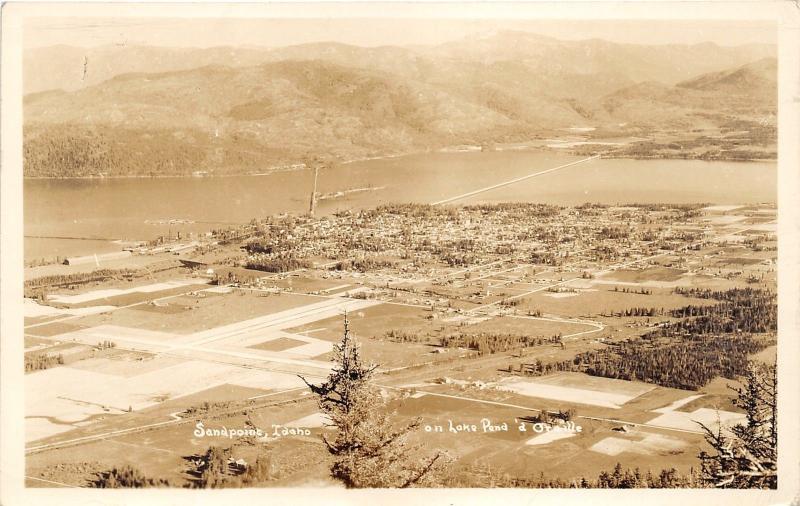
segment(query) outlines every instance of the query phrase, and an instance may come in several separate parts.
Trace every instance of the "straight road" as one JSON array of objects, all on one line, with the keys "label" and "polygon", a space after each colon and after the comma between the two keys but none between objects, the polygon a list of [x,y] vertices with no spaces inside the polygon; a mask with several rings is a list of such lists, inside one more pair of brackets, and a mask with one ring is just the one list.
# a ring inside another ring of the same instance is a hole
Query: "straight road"
[{"label": "straight road", "polygon": [[509,185],[559,170],[582,163],[592,160],[600,158],[600,155],[596,155],[590,157],[569,163],[560,166],[534,173],[507,181],[479,189],[463,194],[452,197],[432,203],[431,205],[436,206],[452,202]]}]

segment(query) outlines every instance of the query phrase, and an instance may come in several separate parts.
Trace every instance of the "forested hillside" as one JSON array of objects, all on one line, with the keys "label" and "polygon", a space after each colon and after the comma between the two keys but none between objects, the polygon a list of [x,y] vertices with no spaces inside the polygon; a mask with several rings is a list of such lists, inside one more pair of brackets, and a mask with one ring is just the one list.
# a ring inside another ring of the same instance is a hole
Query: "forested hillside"
[{"label": "forested hillside", "polygon": [[[220,48],[197,50],[131,47],[83,50],[83,64],[67,69],[44,48],[26,54],[26,96],[24,104],[25,176],[37,177],[186,175],[199,170],[211,174],[256,173],[321,155],[334,161],[417,152],[459,144],[485,145],[548,138],[569,127],[589,126],[608,135],[644,135],[657,130],[687,131],[698,128],[722,128],[736,121],[747,128],[774,124],[776,91],[774,46],[744,46],[737,51],[713,45],[681,46],[634,46],[592,41],[565,42],[518,32],[502,32],[493,36],[422,48],[362,48],[327,42],[272,50]],[[52,75],[64,78],[58,83],[31,63],[51,62]],[[60,47],[66,61],[76,59],[82,51]],[[79,84],[69,72],[85,65]],[[42,91],[55,86],[67,91]]]}]

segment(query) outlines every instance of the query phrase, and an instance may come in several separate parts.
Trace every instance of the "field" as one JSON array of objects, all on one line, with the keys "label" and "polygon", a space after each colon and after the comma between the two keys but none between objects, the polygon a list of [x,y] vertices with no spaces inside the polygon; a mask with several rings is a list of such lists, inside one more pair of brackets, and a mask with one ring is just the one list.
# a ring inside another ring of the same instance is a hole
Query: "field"
[{"label": "field", "polygon": [[[415,271],[393,256],[402,266],[361,272],[315,266],[278,274],[214,265],[217,274],[240,276],[237,282],[215,284],[185,267],[161,272],[153,279],[125,282],[116,280],[56,291],[42,302],[25,301],[25,353],[62,355],[63,361],[29,373],[25,376],[27,465],[28,486],[88,486],[98,473],[127,462],[179,485],[192,484],[191,463],[214,444],[231,449],[233,455],[252,463],[258,455],[270,455],[270,480],[263,486],[332,485],[327,472],[329,457],[319,435],[329,429],[302,378],[320,382],[331,370],[332,345],[341,339],[345,313],[365,360],[378,366],[374,381],[396,410],[397,423],[420,417],[422,425],[411,441],[451,455],[450,484],[476,486],[505,474],[518,479],[593,479],[622,460],[627,467],[658,472],[667,465],[685,473],[698,466],[697,454],[706,447],[699,421],[712,429],[741,422],[744,415],[733,403],[735,380],[716,378],[696,391],[680,390],[646,382],[606,378],[562,369],[528,375],[521,366],[572,363],[575,356],[643,335],[663,323],[678,320],[668,312],[688,306],[714,306],[718,300],[680,295],[677,288],[770,288],[775,280],[771,242],[762,251],[739,243],[720,243],[717,238],[741,234],[746,220],[725,218],[708,221],[707,240],[700,249],[681,252],[644,246],[615,260],[599,260],[579,251],[555,266],[502,257],[469,267],[450,266],[434,260]],[[568,413],[581,432],[536,432],[534,422],[542,413]],[[198,421],[208,428],[258,427],[267,435],[254,440],[194,434]],[[757,361],[774,361],[773,346],[752,355]],[[308,430],[311,434],[275,435],[276,427]],[[709,213],[742,213],[743,209],[714,209]],[[686,224],[681,230],[702,230]]]},{"label": "field", "polygon": [[[401,413],[421,415],[425,425],[442,426],[445,430],[441,433],[425,433],[429,446],[440,448],[459,456],[457,469],[473,472],[475,468],[489,468],[497,475],[508,473],[525,478],[565,478],[579,476],[596,476],[596,469],[610,469],[623,457],[627,465],[644,469],[656,467],[657,460],[669,456],[669,464],[686,473],[696,462],[695,450],[703,439],[699,434],[675,432],[658,428],[628,427],[625,432],[617,431],[621,424],[610,421],[581,418],[574,420],[583,430],[579,433],[567,435],[549,432],[537,433],[532,423],[525,423],[525,432],[519,430],[520,424],[537,412],[524,408],[525,400],[517,404],[507,401],[475,402],[460,398],[474,398],[474,393],[468,390],[449,397],[426,395],[404,401]],[[448,430],[451,423],[464,425],[475,424],[480,428],[476,433],[453,433]],[[483,420],[488,420],[493,425],[508,424],[508,431],[485,432],[481,429]],[[625,446],[612,453],[607,440],[611,438],[622,441]]]},{"label": "field", "polygon": [[307,344],[303,341],[285,337],[281,337],[269,340],[253,345],[249,346],[250,348],[261,349],[268,351],[283,351],[299,347]]},{"label": "field", "polygon": [[[341,299],[324,299],[287,294],[262,297],[248,292],[238,292],[197,299],[200,314],[192,333],[172,333],[173,327],[156,323],[177,319],[176,328],[183,328],[183,312],[142,312],[135,308],[123,308],[106,314],[73,318],[66,322],[50,323],[27,330],[38,339],[48,339],[52,342],[81,343],[90,347],[105,341],[113,341],[116,350],[132,350],[128,353],[94,358],[37,372],[26,385],[28,427],[25,440],[35,441],[82,426],[99,416],[145,410],[169,399],[178,398],[224,384],[269,389],[288,389],[303,385],[296,374],[322,375],[330,368],[328,362],[313,359],[330,351],[330,341],[284,331],[284,329],[329,318],[346,309],[354,311],[371,306],[372,302]],[[241,320],[243,313],[231,314],[231,307],[248,307],[247,316],[262,315]],[[242,298],[252,299],[253,304],[241,304]],[[131,313],[145,316],[129,320]],[[209,321],[217,325],[209,328]]]},{"label": "field", "polygon": [[752,356],[753,359],[759,361],[769,364],[775,364],[777,361],[777,346],[771,346],[766,348],[760,352]]},{"label": "field", "polygon": [[664,282],[674,282],[680,279],[686,271],[675,269],[657,267],[659,268],[637,269],[621,269],[610,274],[604,275],[603,279],[612,281],[616,281],[630,283],[642,283],[653,282],[653,284],[658,284]]},{"label": "field", "polygon": [[698,430],[700,423],[712,429],[718,428],[720,424],[725,425],[729,425],[745,422],[745,415],[741,413],[724,411],[716,409],[703,408],[699,408],[691,412],[681,411],[678,409],[702,396],[698,395],[679,400],[666,407],[655,410],[653,410],[661,414],[647,423],[658,426],[687,430]]},{"label": "field", "polygon": [[616,409],[637,397],[653,389],[652,385],[634,383],[620,380],[587,377],[582,374],[562,373],[545,377],[539,380],[517,380],[505,382],[502,388],[527,396],[548,399],[564,401],[568,403],[585,404]]},{"label": "field", "polygon": [[[295,360],[318,360],[321,375],[331,343],[341,334],[341,317],[335,313],[348,301],[309,298],[305,305],[279,304],[267,315],[188,334],[180,334],[104,324],[94,315],[38,327],[51,339],[92,343],[108,337],[120,347],[142,350],[145,354],[90,359],[36,373],[25,387],[29,399],[26,438],[33,445],[52,444],[84,429],[101,430],[93,425],[127,417],[134,413],[156,423],[173,420],[176,413],[199,401],[212,402],[217,396],[210,393],[216,388],[251,388],[253,392],[276,392],[302,387],[300,380],[285,370],[309,365]],[[411,388],[419,393],[400,402],[400,413],[413,412],[429,424],[442,424],[457,420],[480,424],[485,417],[498,424],[505,420],[516,430],[515,422],[532,411],[495,404],[521,406],[542,404],[548,409],[572,408],[591,417],[581,422],[586,432],[576,435],[499,433],[495,434],[444,435],[424,440],[460,457],[458,465],[471,470],[485,465],[510,470],[516,465],[557,477],[567,471],[567,456],[595,466],[609,465],[623,453],[627,461],[671,455],[671,466],[690,465],[697,440],[693,417],[710,422],[708,407],[685,414],[672,409],[624,418],[647,426],[632,428],[622,435],[612,431],[617,413],[631,403],[667,406],[676,395],[667,391],[652,399],[654,386],[566,373],[531,380],[506,378],[490,365],[463,370],[454,363],[453,378],[451,386],[428,383]],[[184,457],[200,453],[215,440],[185,439],[193,427],[189,425],[114,438],[113,443],[99,443],[35,454],[29,458],[29,474],[41,479],[85,485],[95,471],[123,462],[112,457],[124,446],[128,460],[179,482],[185,474]],[[436,335],[448,328],[464,330],[462,326],[431,320],[429,310],[407,306],[358,302],[348,311],[353,331],[362,338],[364,355],[388,368],[415,366],[420,363],[449,363],[464,352],[434,353],[430,344],[398,343],[376,338],[395,328]],[[547,336],[592,330],[586,324],[507,316],[472,324],[470,332],[501,331]],[[300,404],[296,410],[252,410],[247,419],[266,430],[274,423],[320,430],[321,420],[313,405]],[[311,452],[318,461],[326,457],[319,443],[295,439],[280,440],[283,450]],[[312,479],[305,469],[289,469],[288,459],[275,474],[275,486]],[[233,293],[201,299],[205,313],[213,314],[214,307],[227,311],[226,300],[244,297]],[[525,358],[568,356],[576,351],[549,347],[530,350]],[[498,382],[482,389],[469,386],[479,377]],[[180,318],[184,312],[147,313],[158,318]],[[216,420],[215,425],[238,426],[244,418]],[[550,454],[554,459],[547,467],[535,464]],[[59,462],[64,466],[56,473],[47,462]],[[245,295],[254,299],[293,299],[287,295],[262,298]],[[91,449],[92,463],[79,457]],[[262,356],[243,356],[244,348]],[[132,307],[110,313],[134,312]],[[240,369],[245,363],[258,369]],[[246,448],[236,452],[247,458]],[[30,486],[45,484],[31,479]],[[51,385],[64,385],[54,392]],[[219,324],[231,316],[220,316]]]},{"label": "field", "polygon": [[305,295],[285,293],[281,294],[265,294],[239,291],[234,294],[207,293],[202,291],[191,294],[181,295],[162,302],[160,306],[144,304],[99,315],[87,320],[94,325],[106,324],[135,327],[180,334],[190,334],[250,320],[264,314],[299,308],[319,300]]},{"label": "field", "polygon": [[[139,294],[148,294],[158,292],[170,292],[175,288],[181,289],[187,286],[194,285],[205,285],[196,279],[180,279],[172,281],[145,285],[122,289],[113,288],[115,289],[95,290],[73,295],[52,294],[48,296],[48,301],[53,303],[65,305],[71,307],[80,307],[80,305],[90,302],[94,305],[99,305],[98,302],[103,300],[106,304],[117,305],[121,305],[132,299],[130,298],[125,298],[126,295]],[[118,301],[122,304],[114,304],[110,301]]]}]

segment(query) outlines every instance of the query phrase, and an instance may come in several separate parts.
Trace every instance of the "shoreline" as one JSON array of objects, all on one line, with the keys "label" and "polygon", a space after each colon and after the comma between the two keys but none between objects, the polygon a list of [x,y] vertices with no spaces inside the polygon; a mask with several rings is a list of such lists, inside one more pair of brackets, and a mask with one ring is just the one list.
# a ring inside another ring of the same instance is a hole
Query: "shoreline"
[{"label": "shoreline", "polygon": [[[23,173],[23,180],[80,180],[133,179],[212,179],[234,177],[258,177],[269,176],[278,173],[308,171],[312,168],[304,165],[304,167],[294,167],[273,169],[260,172],[250,172],[223,174],[213,174],[195,175],[191,174],[173,175],[154,174],[152,175],[125,175],[103,176],[25,176]],[[413,152],[370,157],[366,157],[350,159],[336,163],[336,165],[346,165],[359,162],[377,160],[389,159],[428,153],[431,151],[415,151]]]},{"label": "shoreline", "polygon": [[[712,202],[701,202],[688,200],[682,202],[674,203],[652,202],[656,205],[662,204],[666,205],[673,204],[679,205],[696,204],[706,204],[706,206],[728,206],[745,207],[753,205],[764,205],[777,207],[777,198],[774,200],[767,200],[756,202],[726,202],[722,201]],[[64,241],[84,241],[88,240],[93,241],[111,243],[115,243],[120,246],[120,250],[124,243],[133,243],[146,241],[149,239],[114,239],[92,238],[66,237],[38,237],[24,236],[23,241],[30,239],[38,239]],[[69,255],[55,255],[51,256],[35,255],[28,256],[24,255],[24,269],[31,269],[55,264],[55,262],[47,261],[62,256],[65,258]],[[385,187],[375,187],[371,188],[360,188],[348,190],[350,193],[385,189]],[[638,204],[632,201],[630,202],[620,202],[610,203],[606,205],[619,207]],[[486,203],[491,205],[516,201],[510,200],[499,199],[497,200],[489,200]],[[36,265],[30,265],[38,259],[42,259],[46,262]],[[80,256],[92,253],[88,249],[86,252],[72,255],[70,256]],[[247,221],[238,224],[230,223],[236,226],[246,225]],[[648,204],[644,202],[640,204]]]},{"label": "shoreline", "polygon": [[711,158],[693,157],[671,156],[624,156],[604,155],[600,154],[602,159],[638,160],[641,161],[666,160],[702,161],[707,162],[725,162],[734,163],[738,162],[745,163],[778,163],[778,158],[761,158],[751,159],[729,158]]},{"label": "shoreline", "polygon": [[[110,180],[133,179],[212,179],[236,177],[264,177],[279,173],[307,171],[312,169],[308,167],[302,168],[278,169],[265,172],[251,173],[212,174],[199,176],[191,175],[128,175],[102,176],[27,176],[23,175],[23,180]],[[664,160],[673,160],[742,163],[778,163],[778,158],[760,158],[754,159],[724,158],[705,159],[698,157],[670,156],[617,156],[600,153],[600,159],[637,160],[643,161]],[[360,158],[340,162],[336,165],[347,165],[359,162],[378,160],[391,159],[422,154],[433,153],[429,151],[422,151],[402,154]],[[445,154],[473,154],[490,152],[517,151],[542,151],[533,147],[527,148],[506,149],[487,151],[471,150],[455,151],[445,151],[439,150],[434,152]],[[544,150],[549,152],[571,156],[583,156],[583,154],[568,152],[561,150]]]}]

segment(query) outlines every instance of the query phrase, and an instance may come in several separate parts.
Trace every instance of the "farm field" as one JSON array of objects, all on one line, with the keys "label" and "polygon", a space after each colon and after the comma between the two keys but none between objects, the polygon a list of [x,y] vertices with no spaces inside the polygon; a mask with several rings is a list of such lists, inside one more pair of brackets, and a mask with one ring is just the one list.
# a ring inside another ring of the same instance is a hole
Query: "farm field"
[{"label": "farm field", "polygon": [[544,377],[538,380],[518,380],[506,382],[501,387],[513,392],[528,396],[563,401],[568,403],[585,404],[615,409],[619,409],[622,405],[653,389],[653,386],[603,378],[586,378],[585,375],[563,373]]},{"label": "farm field", "polygon": [[[341,299],[322,299],[289,294],[264,296],[244,292],[215,295],[198,299],[206,318],[199,318],[193,333],[173,333],[167,324],[154,324],[177,319],[176,328],[187,330],[181,312],[144,312],[129,308],[37,326],[28,330],[38,341],[63,344],[46,348],[49,353],[66,353],[65,347],[83,346],[82,351],[105,341],[114,342],[116,352],[37,372],[26,383],[27,420],[26,441],[34,441],[72,430],[107,414],[119,414],[146,409],[169,399],[179,398],[223,384],[279,390],[294,388],[303,385],[295,373],[322,374],[330,368],[327,362],[312,359],[330,352],[331,342],[312,337],[286,332],[282,329],[327,318],[349,308],[354,310],[374,303]],[[248,312],[231,315],[230,307],[248,307]],[[146,318],[131,318],[132,311],[143,314]],[[241,305],[242,298],[252,299],[252,304]],[[242,316],[263,315],[242,320]],[[217,325],[209,328],[209,320]]]},{"label": "farm field", "polygon": [[[317,254],[310,266],[278,274],[222,265],[174,268],[148,280],[95,282],[69,289],[59,288],[39,300],[25,300],[25,349],[32,369],[25,375],[27,465],[28,486],[90,486],[100,472],[127,463],[183,487],[193,484],[193,463],[212,446],[227,447],[235,458],[253,462],[259,455],[270,454],[271,478],[264,486],[335,485],[326,474],[329,456],[319,436],[329,430],[303,378],[317,384],[331,372],[332,346],[342,338],[344,313],[365,361],[378,366],[373,382],[396,411],[397,423],[420,418],[421,428],[410,441],[452,456],[451,484],[475,486],[496,473],[527,479],[573,480],[613,468],[617,462],[657,473],[667,462],[680,473],[689,473],[705,445],[700,423],[714,429],[742,422],[744,414],[732,401],[737,380],[717,376],[695,390],[664,387],[657,383],[591,375],[574,360],[582,354],[600,353],[681,320],[673,311],[688,307],[712,309],[721,303],[711,291],[770,289],[775,280],[773,251],[714,241],[715,234],[738,235],[746,220],[725,219],[708,222],[707,240],[699,249],[676,251],[642,248],[615,260],[599,260],[580,249],[558,265],[539,265],[502,257],[465,268],[430,262],[416,271],[403,264],[402,255],[390,255],[393,266],[365,272],[339,270]],[[207,428],[257,428],[267,435],[253,439],[194,434],[199,421]],[[534,431],[538,419],[568,413],[581,432]],[[750,355],[758,361],[774,361],[775,347],[771,345]]]},{"label": "farm field", "polygon": [[226,294],[204,291],[198,291],[193,294],[181,295],[159,303],[160,305],[144,304],[94,316],[85,320],[87,324],[96,325],[106,324],[134,327],[180,334],[188,334],[232,324],[266,314],[303,307],[319,300],[305,295],[288,293],[272,294],[239,291]]},{"label": "farm field", "polygon": [[[598,466],[612,466],[622,453],[644,469],[653,465],[653,458],[676,458],[675,467],[687,472],[696,457],[692,454],[702,439],[702,435],[666,432],[653,428],[632,428],[624,433],[613,431],[617,424],[591,420],[581,421],[582,433],[564,437],[535,433],[530,423],[526,432],[518,432],[519,421],[532,413],[523,409],[474,402],[452,397],[422,396],[399,401],[398,412],[402,417],[421,417],[424,425],[443,425],[445,432],[424,434],[424,441],[458,458],[458,467],[467,469],[488,466],[508,471],[521,466],[531,477],[542,473],[551,478],[569,478],[576,470],[567,463],[576,461],[580,472],[588,472]],[[201,453],[207,446],[225,442],[224,438],[199,440],[191,436],[192,426],[181,426],[152,432],[139,436],[127,436],[116,439],[119,443],[102,445],[106,450],[93,453],[94,467],[86,465],[88,470],[101,468],[114,460],[112,449],[130,445],[130,454],[144,468],[166,471],[166,465],[174,468],[167,476],[181,479],[181,466],[175,466],[182,457]],[[289,427],[299,423],[311,430],[312,436],[308,438],[288,437],[264,443],[271,452],[278,444],[288,445],[295,451],[312,452],[308,455],[314,463],[326,458],[326,451],[318,442],[319,421],[313,402],[279,410],[253,410],[248,418],[259,427],[271,427],[273,423]],[[49,462],[86,462],[85,454],[73,447],[33,455],[29,458],[28,471],[30,476],[48,475]],[[451,421],[456,424],[474,424],[480,427],[485,419],[496,425],[507,423],[511,429],[507,432],[451,433],[447,428]],[[243,416],[217,418],[207,426],[239,427],[244,421]],[[71,480],[78,483],[91,477],[91,472],[73,473]],[[251,458],[247,447],[234,446],[235,455]],[[272,486],[283,486],[296,472],[275,480]],[[502,455],[512,455],[511,462]],[[275,451],[274,458],[282,454]]]}]

